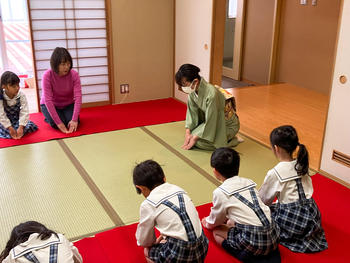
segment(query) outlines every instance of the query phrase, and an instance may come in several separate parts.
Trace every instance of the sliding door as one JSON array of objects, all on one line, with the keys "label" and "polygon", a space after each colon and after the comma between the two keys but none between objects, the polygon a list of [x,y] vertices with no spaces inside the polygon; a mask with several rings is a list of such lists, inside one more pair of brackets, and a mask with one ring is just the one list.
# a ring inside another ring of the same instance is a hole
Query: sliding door
[{"label": "sliding door", "polygon": [[50,68],[50,57],[55,47],[63,47],[67,48],[73,59],[73,67],[79,74],[81,79],[83,98],[83,103],[88,103],[92,105],[111,104],[108,50],[108,45],[106,9],[106,0],[28,0],[28,6],[31,24],[33,48],[34,63],[39,96],[41,95],[41,81],[43,73]]}]

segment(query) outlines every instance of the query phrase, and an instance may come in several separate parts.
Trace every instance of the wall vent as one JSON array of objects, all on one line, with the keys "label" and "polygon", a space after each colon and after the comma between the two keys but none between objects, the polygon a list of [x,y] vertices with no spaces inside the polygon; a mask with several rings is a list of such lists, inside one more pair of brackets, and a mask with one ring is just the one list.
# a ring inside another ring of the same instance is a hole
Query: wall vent
[{"label": "wall vent", "polygon": [[333,160],[348,167],[350,167],[350,156],[347,155],[338,151],[334,150],[333,149],[332,160]]}]

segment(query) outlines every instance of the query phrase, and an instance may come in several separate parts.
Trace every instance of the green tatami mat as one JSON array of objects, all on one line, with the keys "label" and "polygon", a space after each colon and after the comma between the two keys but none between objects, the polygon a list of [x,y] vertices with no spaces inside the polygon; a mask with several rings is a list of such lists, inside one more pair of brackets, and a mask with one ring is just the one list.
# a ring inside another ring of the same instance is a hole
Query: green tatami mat
[{"label": "green tatami mat", "polygon": [[[246,137],[242,136],[245,140],[245,141],[234,148],[241,154],[241,160],[239,176],[250,178],[258,184],[258,188],[261,185],[268,170],[274,167],[278,162],[270,149]],[[191,150],[183,150],[181,147],[184,141],[185,127],[185,121],[176,122],[151,126],[147,126],[146,128],[181,154],[193,162],[213,176],[210,164],[211,151],[206,151],[195,148]]]},{"label": "green tatami mat", "polygon": [[147,159],[152,159],[161,164],[166,176],[168,182],[179,186],[186,190],[196,205],[207,203],[212,201],[212,191],[217,187],[158,142],[151,137],[140,128],[129,129],[84,136],[64,140],[65,143],[106,198],[125,224],[136,222],[139,218],[139,205],[144,200],[143,196],[137,195],[132,180],[132,171],[136,163],[143,161]]},{"label": "green tatami mat", "polygon": [[39,221],[48,227],[58,232],[63,233],[69,238],[74,238],[113,227],[114,225],[104,210],[56,141],[47,142],[1,149],[0,152],[0,183],[1,187],[0,196],[0,205],[1,209],[0,218],[0,249],[2,250],[10,235],[12,228],[19,223],[31,220]]}]

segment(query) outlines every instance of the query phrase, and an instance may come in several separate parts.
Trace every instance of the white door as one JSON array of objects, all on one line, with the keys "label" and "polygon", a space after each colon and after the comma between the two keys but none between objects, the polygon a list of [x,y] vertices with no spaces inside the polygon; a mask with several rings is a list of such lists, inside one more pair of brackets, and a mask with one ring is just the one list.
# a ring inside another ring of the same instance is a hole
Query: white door
[{"label": "white door", "polygon": [[[200,75],[204,77],[209,82],[210,71],[211,49],[212,25],[213,0],[176,0],[175,4],[175,70],[174,75],[181,65],[188,63],[198,66],[201,70]],[[175,83],[174,92],[176,98],[183,101],[187,101],[187,96],[188,95],[177,89],[177,85]]]},{"label": "white door", "polygon": [[[341,163],[350,161],[350,119],[349,115],[350,111],[350,30],[350,1],[343,1],[343,7],[336,58],[330,102],[323,149],[321,164],[321,170],[335,176],[348,183],[350,183],[350,166]],[[338,161],[333,159],[334,151],[338,152],[339,156],[335,155],[336,159],[340,159]]]}]

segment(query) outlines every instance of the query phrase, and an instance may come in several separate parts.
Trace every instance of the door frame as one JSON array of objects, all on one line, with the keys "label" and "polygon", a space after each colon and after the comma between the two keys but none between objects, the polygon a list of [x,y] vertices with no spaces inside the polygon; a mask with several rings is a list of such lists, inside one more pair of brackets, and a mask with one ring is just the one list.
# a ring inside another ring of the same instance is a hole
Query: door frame
[{"label": "door frame", "polygon": [[[223,66],[223,76],[225,76],[236,80],[240,80],[241,78],[242,53],[243,47],[243,39],[244,27],[245,11],[246,1],[244,0],[237,0],[237,15],[235,25],[234,37],[233,54],[233,67],[231,68]],[[228,0],[226,0],[225,13],[225,19],[226,21],[227,12]]]}]

